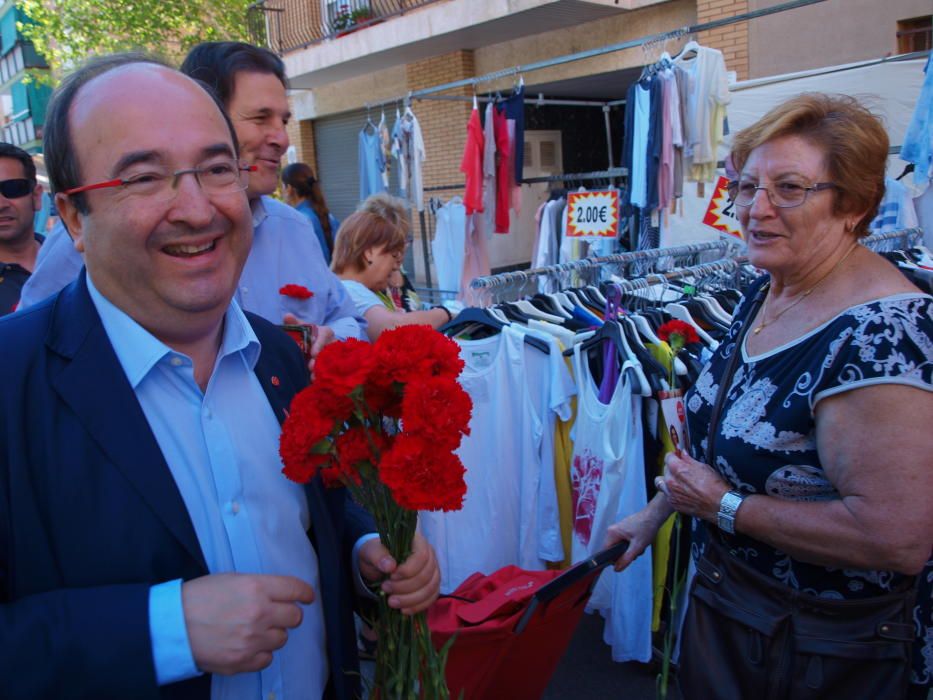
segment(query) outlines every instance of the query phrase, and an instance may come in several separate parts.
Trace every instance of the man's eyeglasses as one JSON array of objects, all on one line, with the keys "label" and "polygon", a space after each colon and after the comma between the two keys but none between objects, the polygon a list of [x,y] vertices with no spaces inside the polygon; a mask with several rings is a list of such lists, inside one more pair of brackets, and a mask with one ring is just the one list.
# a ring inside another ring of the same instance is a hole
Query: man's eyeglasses
[{"label": "man's eyeglasses", "polygon": [[117,187],[121,187],[130,194],[157,200],[170,200],[175,196],[180,178],[186,174],[193,174],[204,192],[208,194],[226,194],[244,190],[248,187],[249,172],[256,171],[258,166],[242,166],[234,160],[219,159],[203,163],[193,168],[171,171],[154,166],[145,171],[136,173],[125,179],[115,179],[68,189],[63,194],[72,195],[92,190]]},{"label": "man's eyeglasses", "polygon": [[36,185],[33,181],[23,178],[17,178],[0,181],[0,195],[7,199],[19,199],[32,193]]},{"label": "man's eyeglasses", "polygon": [[811,186],[805,186],[790,182],[773,183],[771,186],[759,185],[746,181],[730,181],[727,186],[729,196],[736,206],[745,207],[751,206],[759,190],[764,190],[773,206],[780,208],[793,208],[805,203],[808,193],[837,188],[836,184],[827,182],[816,183]]}]

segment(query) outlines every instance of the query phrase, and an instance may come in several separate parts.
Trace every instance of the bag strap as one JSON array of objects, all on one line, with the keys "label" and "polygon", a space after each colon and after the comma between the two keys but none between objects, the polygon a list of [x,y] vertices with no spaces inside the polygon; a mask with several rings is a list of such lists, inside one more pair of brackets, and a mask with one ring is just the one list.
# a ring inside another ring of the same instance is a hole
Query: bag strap
[{"label": "bag strap", "polygon": [[716,452],[716,436],[723,406],[736,369],[744,341],[752,320],[763,303],[771,283],[765,283],[760,288],[750,304],[736,339],[733,351],[727,362],[726,369],[721,377],[720,384],[710,416],[708,435],[707,441],[709,445],[705,461],[715,470]]}]

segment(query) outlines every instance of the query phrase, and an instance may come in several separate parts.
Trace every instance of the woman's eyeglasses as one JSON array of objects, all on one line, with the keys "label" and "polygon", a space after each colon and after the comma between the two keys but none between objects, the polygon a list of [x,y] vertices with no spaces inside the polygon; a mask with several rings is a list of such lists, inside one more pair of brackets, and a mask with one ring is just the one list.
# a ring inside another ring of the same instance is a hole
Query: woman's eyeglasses
[{"label": "woman's eyeglasses", "polygon": [[805,186],[791,182],[775,183],[769,186],[765,185],[757,185],[752,182],[740,181],[730,181],[727,186],[729,196],[736,206],[745,207],[751,206],[759,190],[764,190],[773,206],[780,208],[790,208],[802,205],[806,200],[809,193],[830,189],[834,189],[838,186],[830,182],[816,183],[810,186]]}]

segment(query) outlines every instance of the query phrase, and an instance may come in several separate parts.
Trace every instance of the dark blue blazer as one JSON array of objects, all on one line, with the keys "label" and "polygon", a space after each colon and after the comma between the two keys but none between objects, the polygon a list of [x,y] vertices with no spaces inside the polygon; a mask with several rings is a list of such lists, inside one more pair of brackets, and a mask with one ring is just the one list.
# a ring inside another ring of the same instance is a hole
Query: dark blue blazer
[{"label": "dark blue blazer", "polygon": [[[0,684],[0,698],[102,698],[209,698],[210,676],[157,688],[149,636],[148,591],[152,584],[179,578],[189,580],[209,573],[182,498],[91,301],[84,274],[55,297],[31,309],[0,319]],[[310,536],[317,552],[331,677],[327,696],[344,699],[358,696],[359,681],[352,613],[354,598],[350,564],[352,547],[360,535],[374,530],[372,520],[339,489],[325,489],[316,480],[306,487],[312,523]],[[247,314],[263,348],[255,371],[277,416],[282,420],[292,396],[308,382],[307,370],[294,342],[266,320]]]}]

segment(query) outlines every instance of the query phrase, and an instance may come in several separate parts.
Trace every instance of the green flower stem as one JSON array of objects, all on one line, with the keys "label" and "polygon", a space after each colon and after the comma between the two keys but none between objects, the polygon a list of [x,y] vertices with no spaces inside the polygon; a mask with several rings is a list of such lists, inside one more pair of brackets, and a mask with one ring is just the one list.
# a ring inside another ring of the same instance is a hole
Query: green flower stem
[{"label": "green flower stem", "polygon": [[675,514],[672,535],[674,539],[674,558],[673,585],[670,597],[668,626],[665,632],[664,645],[664,651],[662,661],[661,671],[657,679],[657,697],[661,700],[666,700],[668,692],[671,662],[672,658],[677,621],[678,605],[681,594],[686,581],[686,571],[680,572],[681,515]]}]

